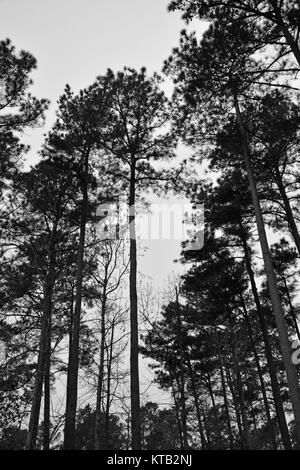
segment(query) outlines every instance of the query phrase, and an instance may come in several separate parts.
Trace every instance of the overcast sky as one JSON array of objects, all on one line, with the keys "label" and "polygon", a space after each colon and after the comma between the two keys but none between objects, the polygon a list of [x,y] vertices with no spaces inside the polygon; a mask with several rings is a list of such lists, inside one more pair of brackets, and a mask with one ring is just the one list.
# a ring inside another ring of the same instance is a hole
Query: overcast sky
[{"label": "overcast sky", "polygon": [[[0,0],[0,29],[2,38],[10,37],[17,50],[22,49],[30,51],[37,58],[38,68],[33,74],[34,84],[32,91],[36,96],[51,99],[51,104],[44,129],[26,130],[25,142],[31,144],[29,163],[35,163],[38,158],[37,153],[43,140],[43,135],[51,126],[54,120],[57,101],[67,82],[76,91],[91,84],[97,75],[104,74],[109,67],[117,71],[126,65],[136,68],[146,66],[149,72],[156,71],[160,72],[164,61],[178,43],[180,31],[186,26],[178,13],[168,13],[167,8],[168,0]],[[147,243],[149,249],[142,257],[140,264],[141,271],[152,278],[159,286],[173,268],[172,260],[179,255],[180,242],[163,240]],[[188,27],[200,32],[206,27],[198,22]],[[171,94],[172,89],[169,83],[165,89]]]}]

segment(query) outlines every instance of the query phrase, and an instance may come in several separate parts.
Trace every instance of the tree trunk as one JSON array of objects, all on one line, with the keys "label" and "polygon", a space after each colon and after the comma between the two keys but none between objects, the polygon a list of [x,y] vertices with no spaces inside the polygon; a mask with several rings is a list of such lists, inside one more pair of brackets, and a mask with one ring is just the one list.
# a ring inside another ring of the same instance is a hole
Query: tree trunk
[{"label": "tree trunk", "polygon": [[300,65],[300,51],[299,46],[289,30],[288,26],[285,23],[282,17],[281,12],[281,7],[278,6],[277,1],[278,0],[271,0],[271,2],[275,15],[276,19],[276,23],[281,31],[290,47],[291,50],[294,55],[295,58],[299,65]]},{"label": "tree trunk", "polygon": [[287,450],[291,449],[291,443],[287,424],[282,402],[280,388],[278,382],[275,365],[273,359],[272,350],[266,323],[262,309],[253,271],[251,262],[251,258],[248,245],[246,241],[245,236],[241,235],[244,250],[246,267],[250,280],[251,288],[255,302],[257,312],[260,326],[265,347],[266,357],[271,383],[277,417],[284,447]]},{"label": "tree trunk", "polygon": [[264,380],[257,351],[256,348],[255,343],[252,332],[252,328],[245,303],[242,294],[241,299],[243,311],[243,314],[248,331],[250,343],[254,354],[254,357],[259,379],[261,388],[266,415],[268,425],[271,435],[271,443],[274,450],[277,450],[277,446],[275,433],[270,411]]},{"label": "tree trunk", "polygon": [[188,441],[187,422],[186,415],[185,396],[184,389],[182,386],[181,375],[178,370],[174,375],[175,380],[177,385],[178,393],[179,393],[178,406],[179,418],[181,423],[182,437],[182,449],[185,450],[188,448]]},{"label": "tree trunk", "polygon": [[[181,448],[182,450],[184,449],[184,445],[183,436],[182,426],[179,409],[178,401],[176,397],[176,391],[174,385],[173,379],[171,379],[172,381],[172,392],[174,403],[176,414],[178,429],[181,444]],[[169,370],[170,376],[171,374]]]},{"label": "tree trunk", "polygon": [[43,450],[49,450],[50,446],[50,428],[51,424],[50,419],[50,406],[51,396],[50,383],[51,361],[51,316],[48,322],[47,343],[46,360],[44,382],[44,411],[43,434]]},{"label": "tree trunk", "polygon": [[207,422],[207,420],[204,411],[203,412],[203,421],[204,429],[206,433],[207,443],[207,449],[210,450],[211,450],[212,446],[211,439],[211,435],[209,425]]},{"label": "tree trunk", "polygon": [[216,406],[213,389],[212,386],[210,375],[211,374],[207,373],[207,384],[210,397],[212,402],[212,406],[216,424],[217,436],[219,447],[219,449],[222,449],[222,439],[220,427],[219,423],[219,419]]},{"label": "tree trunk", "polygon": [[98,373],[97,394],[96,402],[95,419],[95,450],[100,450],[101,446],[101,408],[102,394],[104,375],[104,360],[105,350],[106,328],[106,323],[105,325],[106,317],[107,289],[108,278],[108,266],[106,263],[105,268],[105,272],[104,276],[102,293],[101,306],[101,322],[100,353],[100,357]]},{"label": "tree trunk", "polygon": [[224,402],[225,409],[226,413],[227,423],[228,432],[230,444],[230,447],[232,450],[234,445],[233,440],[233,436],[231,426],[231,421],[229,408],[227,396],[226,386],[223,368],[221,351],[220,347],[220,343],[219,336],[216,326],[215,328],[215,333],[217,346],[218,356],[220,371],[222,387]]},{"label": "tree trunk", "polygon": [[78,384],[79,352],[80,327],[81,321],[81,310],[82,296],[83,274],[85,242],[85,238],[88,204],[88,168],[89,150],[84,156],[82,180],[82,197],[83,195],[81,210],[80,230],[77,260],[76,286],[75,301],[75,306],[73,322],[72,340],[69,358],[67,384],[66,411],[64,438],[64,450],[70,450],[75,449],[76,431],[76,416],[77,406]]},{"label": "tree trunk", "polygon": [[234,102],[237,119],[239,127],[242,146],[249,182],[254,208],[259,237],[270,294],[274,315],[278,331],[284,366],[286,371],[288,384],[295,421],[296,426],[297,446],[300,446],[300,396],[297,372],[292,360],[292,351],[289,339],[283,311],[281,304],[275,275],[273,267],[261,209],[251,162],[249,151],[247,134],[244,126],[236,92],[234,92]]},{"label": "tree trunk", "polygon": [[233,381],[230,373],[229,366],[225,360],[225,369],[227,380],[228,385],[232,396],[235,412],[236,416],[236,420],[240,438],[240,441],[241,449],[244,450],[243,433],[243,432],[240,413],[238,404],[238,400],[236,394],[233,384]]},{"label": "tree trunk", "polygon": [[181,413],[183,436],[184,449],[188,449],[189,447],[188,443],[187,422],[186,402],[185,389],[184,359],[183,336],[181,318],[180,307],[178,299],[179,294],[180,293],[176,292],[176,299],[177,319],[178,341],[179,346],[180,362],[180,380],[179,387],[180,393]]},{"label": "tree trunk", "polygon": [[206,449],[207,447],[207,443],[205,437],[202,423],[201,414],[197,392],[196,382],[195,377],[195,373],[193,368],[189,357],[188,356],[187,360],[190,378],[191,382],[191,386],[196,410],[198,423],[199,431],[201,442],[202,450]]},{"label": "tree trunk", "polygon": [[243,431],[244,445],[245,449],[250,450],[252,448],[251,444],[250,435],[246,410],[246,404],[245,402],[243,386],[238,357],[237,352],[237,346],[235,343],[232,330],[232,327],[230,328],[231,332],[230,339],[234,369],[238,394],[240,407],[243,426]]},{"label": "tree trunk", "polygon": [[109,426],[110,410],[111,396],[110,398],[111,382],[111,373],[113,354],[113,350],[114,334],[115,324],[113,319],[112,326],[111,337],[110,341],[108,357],[107,373],[107,395],[106,400],[105,421],[105,448],[108,449],[109,435]]},{"label": "tree trunk", "polygon": [[133,156],[131,163],[130,189],[129,196],[129,224],[130,246],[130,277],[129,281],[130,295],[130,358],[131,400],[131,422],[132,444],[132,450],[141,450],[141,433],[140,410],[140,397],[139,374],[139,350],[138,313],[137,290],[137,253],[136,238],[135,215],[135,161]]}]

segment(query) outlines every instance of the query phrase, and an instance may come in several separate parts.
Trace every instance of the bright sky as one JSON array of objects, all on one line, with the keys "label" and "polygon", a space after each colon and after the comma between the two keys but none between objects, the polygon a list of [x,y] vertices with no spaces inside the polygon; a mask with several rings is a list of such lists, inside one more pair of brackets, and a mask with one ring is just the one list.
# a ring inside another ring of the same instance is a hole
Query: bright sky
[{"label": "bright sky", "polygon": [[[23,140],[31,146],[29,162],[32,164],[38,160],[37,152],[43,141],[43,135],[51,126],[54,120],[57,101],[67,82],[76,91],[91,84],[97,75],[104,74],[108,67],[117,70],[126,65],[136,68],[146,66],[149,72],[156,71],[160,72],[164,61],[170,54],[173,47],[177,45],[180,31],[186,27],[179,14],[167,12],[168,0],[12,0],[0,0],[0,24],[1,38],[10,38],[17,50],[24,49],[32,53],[38,61],[38,69],[33,73],[34,84],[32,91],[36,96],[50,99],[52,104],[47,114],[47,120],[44,128],[27,130]],[[173,269],[172,260],[179,255],[179,241],[164,241],[150,242],[149,250],[142,256],[140,266],[141,271],[152,278],[158,286]],[[197,23],[189,27],[201,33],[206,25]],[[170,83],[166,89],[171,93]]]}]

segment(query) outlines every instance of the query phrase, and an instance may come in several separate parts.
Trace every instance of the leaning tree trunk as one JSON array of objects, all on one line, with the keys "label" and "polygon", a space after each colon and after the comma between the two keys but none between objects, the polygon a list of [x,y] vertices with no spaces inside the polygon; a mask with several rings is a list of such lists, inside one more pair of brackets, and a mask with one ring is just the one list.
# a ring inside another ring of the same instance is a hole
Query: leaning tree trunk
[{"label": "leaning tree trunk", "polygon": [[269,403],[268,400],[263,375],[254,339],[253,337],[252,328],[243,296],[241,293],[241,300],[243,312],[244,319],[246,324],[249,336],[250,344],[253,352],[257,371],[260,383],[266,415],[268,427],[270,429],[271,439],[271,443],[274,450],[277,450],[276,436],[271,416]]},{"label": "leaning tree trunk", "polygon": [[298,378],[296,369],[292,361],[292,350],[288,335],[287,328],[282,307],[274,270],[266,234],[264,222],[258,194],[249,151],[248,138],[244,125],[238,101],[237,93],[234,90],[234,103],[240,134],[243,154],[247,171],[254,208],[262,253],[274,315],[278,332],[285,370],[287,375],[287,379],[296,427],[296,435],[297,445],[300,446],[300,396]]},{"label": "leaning tree trunk", "polygon": [[131,423],[132,445],[132,450],[141,450],[141,433],[140,410],[140,397],[139,374],[139,356],[138,323],[137,279],[137,251],[136,238],[135,215],[135,187],[136,183],[135,178],[135,160],[133,156],[131,163],[130,187],[129,194],[129,225],[130,247],[130,277],[129,281],[130,297],[130,376],[131,398]]},{"label": "leaning tree trunk", "polygon": [[75,448],[75,440],[76,416],[77,406],[78,384],[79,354],[79,341],[80,335],[81,313],[83,275],[85,240],[88,204],[88,166],[89,150],[84,156],[82,180],[82,197],[80,228],[79,242],[77,260],[76,286],[75,301],[75,306],[73,318],[73,325],[71,349],[69,353],[69,358],[67,384],[66,411],[64,437],[64,450],[70,450]]},{"label": "leaning tree trunk", "polygon": [[263,313],[261,304],[256,284],[251,262],[251,257],[245,236],[241,235],[245,257],[245,262],[250,281],[252,293],[255,301],[256,309],[264,343],[265,347],[266,357],[271,383],[277,417],[284,447],[287,450],[291,449],[291,444],[289,432],[283,407],[280,389],[278,382],[275,365],[273,359],[272,350],[266,323]]},{"label": "leaning tree trunk", "polygon": [[300,52],[299,45],[297,41],[293,36],[281,15],[281,8],[278,4],[277,0],[271,0],[270,2],[272,6],[275,16],[275,22],[280,30],[284,36],[288,45],[289,45],[291,50],[294,55],[295,58],[299,65],[300,65]]}]

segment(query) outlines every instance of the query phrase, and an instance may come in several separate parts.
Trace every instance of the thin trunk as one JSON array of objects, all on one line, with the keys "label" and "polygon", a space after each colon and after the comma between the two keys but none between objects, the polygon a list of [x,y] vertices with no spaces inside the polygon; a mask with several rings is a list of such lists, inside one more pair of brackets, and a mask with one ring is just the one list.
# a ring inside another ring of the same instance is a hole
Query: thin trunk
[{"label": "thin trunk", "polygon": [[[259,450],[261,447],[261,440],[259,436],[259,433],[257,423],[255,412],[252,401],[250,401],[251,413],[254,426],[257,442],[259,442]],[[257,449],[257,446],[256,447]]]},{"label": "thin trunk", "polygon": [[174,374],[174,377],[176,382],[179,395],[178,405],[179,417],[179,418],[181,422],[182,435],[183,439],[183,445],[182,449],[185,450],[188,448],[188,439],[186,414],[185,399],[184,389],[182,388],[181,375],[182,374],[176,373],[178,374]]},{"label": "thin trunk", "polygon": [[69,338],[68,345],[68,362],[67,371],[67,375],[68,377],[70,373],[71,355],[72,343],[73,333],[73,329],[74,309],[74,286],[72,286],[71,291],[70,310],[70,319],[68,327]]},{"label": "thin trunk", "polygon": [[51,361],[51,318],[50,316],[48,323],[47,341],[46,362],[44,381],[44,411],[43,434],[43,450],[49,450],[50,446],[50,425],[51,427],[50,418],[50,408],[51,396],[50,383]]},{"label": "thin trunk", "polygon": [[278,6],[277,0],[272,0],[271,2],[275,15],[276,19],[276,23],[284,36],[286,40],[289,45],[292,52],[299,65],[300,65],[300,51],[299,46],[290,31],[288,27],[285,23],[282,17],[281,11],[281,7]]},{"label": "thin trunk", "polygon": [[283,22],[279,24],[279,26],[285,37],[299,65],[300,65],[300,52],[298,44],[297,44],[289,30],[287,26],[286,26]]},{"label": "thin trunk", "polygon": [[281,394],[276,372],[275,363],[274,365],[272,350],[268,332],[266,323],[262,309],[253,271],[251,261],[250,251],[245,238],[242,234],[241,236],[244,250],[246,267],[250,280],[251,288],[255,302],[257,312],[260,326],[265,347],[266,357],[271,383],[277,417],[284,447],[287,451],[292,448],[287,424],[282,401]]},{"label": "thin trunk", "polygon": [[135,161],[132,157],[131,166],[130,188],[129,197],[129,223],[130,245],[130,277],[129,281],[130,297],[130,375],[131,397],[131,422],[132,444],[132,450],[141,450],[141,433],[140,410],[140,397],[139,374],[139,360],[138,315],[137,288],[137,253],[136,238],[135,215]]},{"label": "thin trunk", "polygon": [[231,375],[227,362],[225,362],[225,369],[227,380],[228,385],[232,396],[235,412],[236,416],[236,420],[240,438],[240,441],[241,449],[244,450],[243,433],[243,432],[240,413],[238,404],[238,400],[236,394],[235,389],[233,385],[233,381]]},{"label": "thin trunk", "polygon": [[215,328],[215,333],[217,346],[218,356],[220,371],[222,387],[225,408],[228,432],[230,444],[230,447],[232,450],[234,445],[233,440],[233,436],[231,426],[231,420],[228,402],[227,395],[226,385],[225,380],[223,368],[223,364],[221,351],[220,344],[219,336],[216,326]]},{"label": "thin trunk", "polygon": [[239,360],[237,352],[237,346],[235,343],[231,328],[231,341],[230,339],[232,354],[233,362],[237,388],[240,408],[243,426],[243,432],[244,446],[246,450],[251,450],[251,444],[250,435],[246,410],[246,406],[243,387],[242,379],[240,369]]},{"label": "thin trunk", "polygon": [[174,403],[176,414],[178,429],[179,434],[180,438],[181,445],[181,449],[184,449],[184,444],[183,437],[182,426],[179,409],[178,401],[176,397],[176,393],[173,381],[172,379],[172,392]]},{"label": "thin trunk", "polygon": [[80,333],[83,275],[86,225],[87,220],[88,200],[88,165],[89,151],[84,155],[82,182],[82,198],[79,242],[77,260],[76,286],[75,303],[71,348],[69,356],[70,361],[68,366],[67,389],[65,426],[64,435],[64,450],[70,450],[75,449],[76,443],[76,416],[77,406],[78,384],[79,354],[79,345]]},{"label": "thin trunk", "polygon": [[203,416],[203,423],[204,429],[206,433],[207,443],[207,449],[210,450],[211,450],[212,446],[211,439],[211,435],[209,427],[209,423],[208,425],[207,420],[204,412],[204,410],[202,414]]},{"label": "thin trunk", "polygon": [[178,341],[179,345],[180,363],[180,379],[179,388],[180,392],[181,412],[182,425],[183,433],[184,449],[188,449],[189,447],[188,443],[187,422],[186,402],[185,389],[185,381],[184,366],[185,368],[184,359],[183,336],[180,309],[178,298],[178,292],[176,292],[177,319]]},{"label": "thin trunk", "polygon": [[244,319],[248,330],[249,338],[252,350],[253,350],[255,362],[260,383],[266,415],[268,426],[271,436],[271,443],[274,450],[277,450],[277,446],[275,433],[270,411],[264,380],[263,375],[260,364],[259,358],[255,344],[252,331],[252,327],[250,321],[245,303],[242,294],[241,299]]},{"label": "thin trunk", "polygon": [[236,114],[240,132],[242,146],[249,182],[254,208],[259,237],[270,294],[273,310],[279,336],[284,366],[287,374],[287,379],[296,427],[296,434],[297,446],[300,446],[300,397],[298,379],[296,368],[292,362],[292,350],[288,335],[287,328],[281,303],[278,289],[267,238],[254,175],[251,162],[248,145],[248,137],[244,126],[236,92],[234,92],[234,102]]},{"label": "thin trunk", "polygon": [[104,363],[105,347],[106,327],[105,323],[107,295],[107,273],[108,267],[106,264],[105,269],[105,274],[104,278],[102,294],[101,311],[101,326],[100,349],[100,358],[98,371],[97,394],[96,400],[95,419],[95,427],[94,440],[95,450],[100,450],[101,446],[101,410],[102,394],[104,375]]},{"label": "thin trunk", "polygon": [[218,441],[219,449],[222,449],[222,439],[220,427],[219,423],[219,419],[216,406],[213,389],[212,386],[210,375],[211,374],[207,373],[207,384],[210,397],[212,402],[212,406],[215,419],[216,428],[217,432],[217,437]]},{"label": "thin trunk", "polygon": [[114,334],[115,324],[113,319],[112,325],[112,329],[110,342],[109,349],[109,353],[107,369],[107,395],[106,400],[105,421],[105,446],[106,450],[108,448],[109,434],[109,427],[110,407],[111,399],[110,395],[111,385],[111,370],[112,366],[113,350]]},{"label": "thin trunk", "polygon": [[207,444],[204,433],[203,428],[201,416],[201,411],[200,409],[198,397],[196,384],[195,373],[193,368],[189,357],[188,356],[187,360],[189,372],[191,383],[192,392],[196,409],[198,423],[199,431],[201,442],[202,449],[206,449],[207,448]]}]

